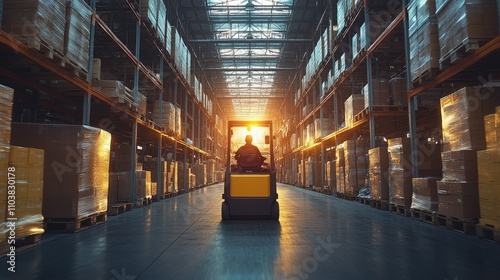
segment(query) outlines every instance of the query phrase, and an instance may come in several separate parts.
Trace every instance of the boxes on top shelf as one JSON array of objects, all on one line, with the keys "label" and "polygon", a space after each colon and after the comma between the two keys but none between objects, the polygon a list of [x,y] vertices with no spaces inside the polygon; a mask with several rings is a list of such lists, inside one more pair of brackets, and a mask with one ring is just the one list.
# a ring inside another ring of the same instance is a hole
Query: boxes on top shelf
[{"label": "boxes on top shelf", "polygon": [[149,21],[149,22],[154,29],[157,25],[158,16],[159,8],[159,0],[143,0],[142,2],[141,0],[140,14],[142,21]]},{"label": "boxes on top shelf", "polygon": [[[14,36],[29,47],[46,52],[49,58],[53,59],[56,54],[61,58],[64,56],[64,36],[66,21],[66,0],[41,1],[39,0],[7,0],[3,2],[2,29]],[[27,20],[30,28],[26,28],[26,24],[23,20]]]},{"label": "boxes on top shelf", "polygon": [[44,164],[53,168],[44,168],[43,214],[44,218],[79,218],[107,211],[107,201],[109,177],[111,134],[101,129],[88,126],[72,125],[36,124],[12,123],[12,143],[16,145],[45,149]]},{"label": "boxes on top shelf", "polygon": [[82,0],[76,0],[74,1],[68,1],[66,7],[66,22],[64,40],[64,53],[67,63],[73,64],[76,68],[81,70],[86,73],[88,72],[89,54],[90,31],[92,12],[89,6]]},{"label": "boxes on top shelf", "polygon": [[437,18],[435,14],[436,10],[436,5],[435,0],[428,0],[426,1],[411,1],[408,7],[409,27],[410,57],[410,65],[412,82],[417,82],[434,78],[436,71],[439,67],[440,50],[439,43],[438,27]]},{"label": "boxes on top shelf", "polygon": [[438,21],[440,52],[440,66],[442,69],[455,62],[466,52],[470,52],[476,49],[499,34],[497,4],[495,0],[484,0],[480,1],[474,0],[436,0],[436,12]]}]

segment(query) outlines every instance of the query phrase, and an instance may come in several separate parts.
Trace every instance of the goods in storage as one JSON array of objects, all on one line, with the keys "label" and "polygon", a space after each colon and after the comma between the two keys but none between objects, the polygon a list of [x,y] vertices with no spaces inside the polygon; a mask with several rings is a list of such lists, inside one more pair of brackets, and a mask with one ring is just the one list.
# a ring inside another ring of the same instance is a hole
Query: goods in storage
[{"label": "goods in storage", "polygon": [[37,148],[45,150],[43,178],[44,182],[43,191],[43,215],[45,219],[52,218],[80,218],[107,211],[109,178],[110,152],[111,134],[101,129],[88,126],[72,125],[38,124],[12,123],[12,145]]},{"label": "goods in storage", "polygon": [[[9,161],[9,168],[16,168],[10,173],[15,175],[15,206],[16,230],[16,238],[21,239],[32,235],[36,235],[44,233],[42,210],[42,195],[44,191],[43,185],[44,183],[43,177],[44,169],[44,150],[38,149],[15,146],[11,146]],[[7,220],[3,218],[2,222]],[[7,205],[6,203],[0,205]]]}]

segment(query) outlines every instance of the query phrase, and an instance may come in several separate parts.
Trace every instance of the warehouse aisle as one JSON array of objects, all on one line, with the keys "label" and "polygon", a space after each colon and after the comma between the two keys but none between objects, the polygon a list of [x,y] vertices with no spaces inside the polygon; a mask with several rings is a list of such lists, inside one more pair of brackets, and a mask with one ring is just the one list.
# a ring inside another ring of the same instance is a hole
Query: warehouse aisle
[{"label": "warehouse aisle", "polygon": [[6,258],[2,258],[3,267],[0,279],[112,279],[121,280],[144,279],[441,279],[489,279],[500,274],[500,246],[479,239],[475,236],[468,236],[387,212],[374,209],[356,202],[351,202],[281,184],[278,187],[281,216],[280,221],[232,221],[221,223],[220,210],[222,184],[218,184],[109,218],[107,223],[76,234],[55,234],[45,235],[40,246],[17,253],[15,278],[6,269]]}]

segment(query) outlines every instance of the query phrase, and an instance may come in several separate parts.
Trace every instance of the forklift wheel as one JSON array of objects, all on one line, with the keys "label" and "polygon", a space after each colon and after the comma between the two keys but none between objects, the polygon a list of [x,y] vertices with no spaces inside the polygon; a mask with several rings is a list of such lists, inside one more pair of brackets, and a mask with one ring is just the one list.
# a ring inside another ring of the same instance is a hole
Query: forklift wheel
[{"label": "forklift wheel", "polygon": [[227,203],[228,202],[223,202],[222,205],[222,220],[229,220],[230,216],[229,215],[229,207]]},{"label": "forklift wheel", "polygon": [[271,219],[274,220],[279,220],[279,204],[280,203],[277,202],[273,203],[271,210]]}]

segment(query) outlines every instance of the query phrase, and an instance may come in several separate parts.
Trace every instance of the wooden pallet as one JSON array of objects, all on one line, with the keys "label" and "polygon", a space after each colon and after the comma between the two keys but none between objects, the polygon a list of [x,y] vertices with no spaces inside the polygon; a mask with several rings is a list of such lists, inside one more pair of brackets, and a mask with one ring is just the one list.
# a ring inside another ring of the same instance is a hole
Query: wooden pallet
[{"label": "wooden pallet", "polygon": [[112,216],[124,213],[132,210],[132,203],[116,203],[118,204],[114,204],[108,205],[108,210],[107,212],[108,216]]},{"label": "wooden pallet", "polygon": [[350,195],[343,193],[339,193],[338,196],[340,198],[351,201],[356,201],[359,199],[357,198],[359,197]]},{"label": "wooden pallet", "polygon": [[458,46],[442,57],[439,61],[441,70],[445,69],[462,59],[469,53],[474,51],[478,49],[490,40],[478,39],[474,39],[468,38]]},{"label": "wooden pallet", "polygon": [[78,232],[95,226],[106,222],[107,218],[107,212],[102,212],[98,213],[84,217],[76,218],[53,218],[45,219],[44,224],[46,231],[59,232]]},{"label": "wooden pallet", "polygon": [[439,68],[432,68],[432,67],[423,71],[418,77],[414,77],[414,78],[412,81],[412,83],[414,87],[418,87],[423,85],[429,81],[433,79],[437,76],[439,72]]},{"label": "wooden pallet", "polygon": [[500,229],[498,228],[492,227],[488,225],[478,224],[476,224],[476,235],[481,238],[484,239],[497,243],[500,243]]},{"label": "wooden pallet", "polygon": [[30,235],[18,238],[15,240],[15,244],[9,244],[7,241],[0,243],[0,255],[1,257],[5,256],[10,252],[10,248],[11,246],[15,246],[15,252],[17,253],[24,250],[31,248],[40,244],[42,234],[33,234],[35,235]]},{"label": "wooden pallet", "polygon": [[456,231],[466,234],[475,234],[476,231],[475,226],[476,225],[478,221],[477,219],[452,217],[437,213],[435,217],[436,221],[436,225],[450,229]]},{"label": "wooden pallet", "polygon": [[364,198],[358,197],[357,196],[357,200],[361,203],[365,205],[371,205],[371,199]]},{"label": "wooden pallet", "polygon": [[67,58],[64,58],[64,68],[71,72],[74,76],[78,77],[81,79],[85,81],[87,80],[88,72],[86,69],[84,69],[79,65],[73,61]]},{"label": "wooden pallet", "polygon": [[31,36],[26,39],[26,44],[29,48],[37,50],[40,53],[45,57],[53,61],[54,62],[58,65],[63,67],[65,66],[65,62],[64,55],[60,52],[58,50],[54,49],[51,43],[44,40],[36,36]]},{"label": "wooden pallet", "polygon": [[373,200],[373,198],[370,202],[370,206],[374,208],[376,208],[382,210],[388,210],[389,208],[389,204],[387,200]]},{"label": "wooden pallet", "polygon": [[397,205],[392,203],[390,203],[389,206],[389,211],[396,214],[401,215],[408,217],[412,216],[411,215],[410,208],[406,206]]},{"label": "wooden pallet", "polygon": [[137,199],[133,205],[135,207],[144,207],[149,205],[152,204],[152,198],[144,198],[140,199]]},{"label": "wooden pallet", "polygon": [[435,212],[425,211],[427,210],[415,209],[413,208],[409,211],[411,211],[411,217],[414,219],[422,221],[428,223],[432,224],[436,224],[436,214]]}]

